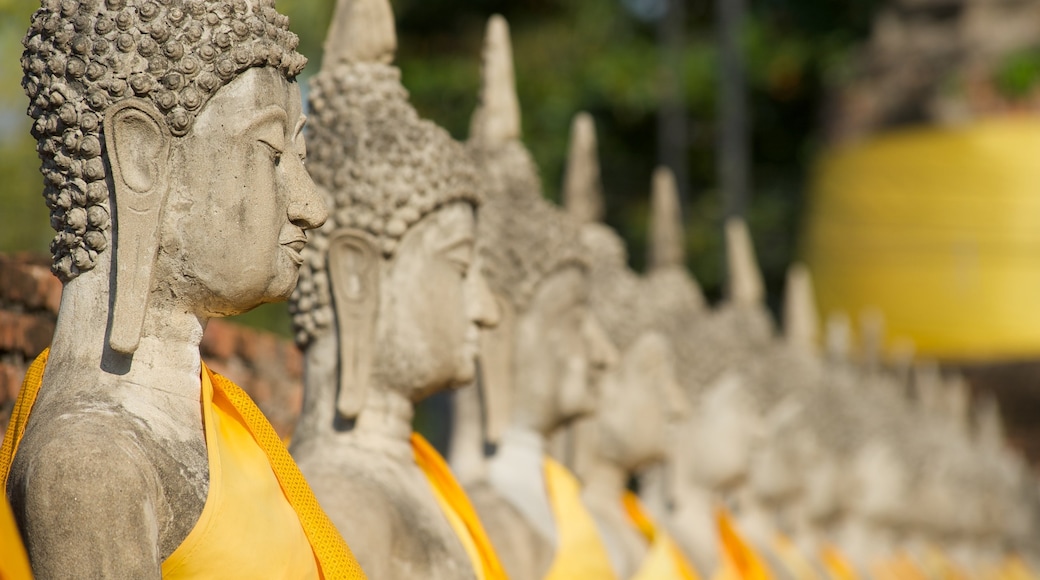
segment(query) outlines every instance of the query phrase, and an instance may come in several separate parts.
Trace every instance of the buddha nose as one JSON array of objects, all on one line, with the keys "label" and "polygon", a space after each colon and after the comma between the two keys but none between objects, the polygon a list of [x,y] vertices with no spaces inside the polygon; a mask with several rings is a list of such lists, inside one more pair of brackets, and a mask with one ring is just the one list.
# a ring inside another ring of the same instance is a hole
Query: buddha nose
[{"label": "buddha nose", "polygon": [[602,370],[615,366],[619,358],[619,353],[595,316],[586,313],[583,332],[585,339],[589,363],[592,368]]},{"label": "buddha nose", "polygon": [[305,230],[317,228],[324,224],[328,216],[328,210],[325,200],[327,196],[323,195],[306,170],[302,161],[296,161],[291,169],[287,186],[290,191],[291,199],[288,209],[288,218],[295,225]]},{"label": "buddha nose", "polygon": [[468,277],[471,295],[469,299],[470,319],[481,328],[488,329],[496,327],[500,321],[501,317],[500,308],[483,275],[478,258],[471,267],[471,271]]}]

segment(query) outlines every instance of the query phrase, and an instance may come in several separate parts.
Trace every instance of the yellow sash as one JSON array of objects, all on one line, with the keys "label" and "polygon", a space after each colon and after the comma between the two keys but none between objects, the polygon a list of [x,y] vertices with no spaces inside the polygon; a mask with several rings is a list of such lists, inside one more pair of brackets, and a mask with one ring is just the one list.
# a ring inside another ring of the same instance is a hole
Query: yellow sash
[{"label": "yellow sash", "polygon": [[[364,580],[365,575],[343,539],[318,504],[310,488],[271,425],[245,392],[229,380],[212,372],[203,364],[202,381],[203,415],[212,470],[217,453],[222,461],[240,454],[247,459],[235,463],[217,463],[218,476],[229,475],[223,472],[231,465],[254,471],[249,478],[238,472],[238,478],[224,478],[225,485],[217,484],[218,493],[225,488],[258,492],[273,472],[283,497],[280,501],[294,512],[312,551],[310,568],[317,567],[320,577],[330,580]],[[210,563],[209,556],[192,561],[199,554],[212,554],[214,568],[219,572],[230,553],[245,553],[257,560],[268,554],[276,559],[285,547],[244,544],[234,531],[264,531],[247,529],[238,519],[208,517],[217,509],[208,497],[202,516],[186,540],[163,564],[164,575],[190,563],[190,569],[198,569],[198,562]],[[39,390],[48,354],[46,349],[30,367],[15,406],[0,452],[0,489],[5,487],[10,468]],[[276,517],[281,513],[276,505],[247,505],[247,509],[258,515],[248,521],[262,521],[266,516]],[[256,463],[247,461],[258,456],[266,459],[266,465],[258,471]],[[211,474],[211,494],[214,487]]]},{"label": "yellow sash", "polygon": [[419,433],[412,433],[411,442],[416,462],[427,478],[440,507],[469,556],[478,580],[505,580],[507,576],[470,500],[439,453]]},{"label": "yellow sash", "polygon": [[802,553],[796,544],[789,538],[779,533],[774,539],[773,546],[775,552],[782,565],[786,568],[791,577],[797,580],[821,580],[817,572],[811,563]]},{"label": "yellow sash", "polygon": [[970,576],[942,550],[935,546],[929,546],[924,553],[923,561],[927,576],[936,580],[968,580]]},{"label": "yellow sash", "polygon": [[699,576],[670,536],[664,531],[659,529],[643,508],[635,494],[626,491],[622,498],[622,503],[632,523],[642,534],[650,544],[650,550],[631,580],[699,580]]},{"label": "yellow sash", "polygon": [[31,580],[32,576],[26,553],[10,507],[6,499],[6,494],[0,488],[0,580]]},{"label": "yellow sash", "polygon": [[580,486],[575,477],[563,466],[547,456],[544,463],[545,480],[558,535],[554,560],[544,580],[615,580],[615,575],[607,552],[592,517],[581,500]]},{"label": "yellow sash", "polygon": [[1024,560],[1020,556],[1012,555],[1007,558],[1001,563],[996,571],[992,576],[1000,580],[1036,580],[1040,578]]},{"label": "yellow sash", "polygon": [[823,547],[820,551],[820,560],[828,574],[832,580],[858,580],[858,575],[854,568],[845,556],[836,546],[828,544]]},{"label": "yellow sash", "polygon": [[722,553],[722,563],[720,568],[713,578],[717,580],[772,580],[771,574],[759,555],[753,549],[738,533],[728,513],[722,509],[716,511],[716,519],[719,542]]}]

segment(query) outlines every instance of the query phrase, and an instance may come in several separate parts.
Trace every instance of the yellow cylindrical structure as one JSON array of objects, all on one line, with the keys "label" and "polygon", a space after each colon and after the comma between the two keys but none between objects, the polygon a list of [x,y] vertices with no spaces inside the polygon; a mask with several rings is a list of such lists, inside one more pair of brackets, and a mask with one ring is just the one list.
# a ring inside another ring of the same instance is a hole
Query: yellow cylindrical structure
[{"label": "yellow cylindrical structure", "polygon": [[819,160],[811,199],[805,250],[814,278],[822,313],[843,309],[853,315],[866,308],[877,307],[885,314],[888,337],[911,337],[919,353],[947,360],[982,361],[1040,356],[1040,118],[1009,117],[978,122],[959,128],[906,130],[828,152]]}]

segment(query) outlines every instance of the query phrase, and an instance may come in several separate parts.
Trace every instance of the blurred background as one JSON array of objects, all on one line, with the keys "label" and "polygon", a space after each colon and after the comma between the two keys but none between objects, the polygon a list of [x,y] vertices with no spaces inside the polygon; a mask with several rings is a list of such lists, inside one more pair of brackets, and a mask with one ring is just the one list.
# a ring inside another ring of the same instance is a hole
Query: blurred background
[{"label": "blurred background", "polygon": [[[814,271],[821,312],[879,310],[886,315],[889,343],[913,341],[919,353],[965,372],[975,389],[996,391],[1016,444],[1040,455],[1040,308],[1040,54],[1040,0],[393,0],[399,40],[398,65],[418,111],[465,140],[478,89],[480,48],[487,16],[501,12],[511,23],[525,142],[538,161],[546,195],[558,201],[571,117],[585,109],[597,122],[608,222],[627,239],[632,267],[641,271],[645,261],[650,174],[661,163],[676,171],[683,201],[688,265],[713,302],[725,296],[722,220],[737,214],[748,219],[774,313],[779,310],[786,268],[795,260],[805,260]],[[51,235],[20,80],[20,42],[37,0],[0,0],[0,253],[46,254]],[[278,0],[310,61],[303,80],[318,70],[333,0]],[[286,306],[273,304],[239,318],[242,323],[290,336]]]}]

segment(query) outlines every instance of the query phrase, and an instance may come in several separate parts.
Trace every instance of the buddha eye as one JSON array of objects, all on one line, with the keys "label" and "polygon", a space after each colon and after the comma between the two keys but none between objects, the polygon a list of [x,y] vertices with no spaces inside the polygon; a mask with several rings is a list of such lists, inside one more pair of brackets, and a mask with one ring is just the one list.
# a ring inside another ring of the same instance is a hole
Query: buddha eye
[{"label": "buddha eye", "polygon": [[265,140],[261,139],[259,142],[266,146],[267,149],[272,162],[276,167],[280,165],[281,160],[283,152],[279,149]]}]

